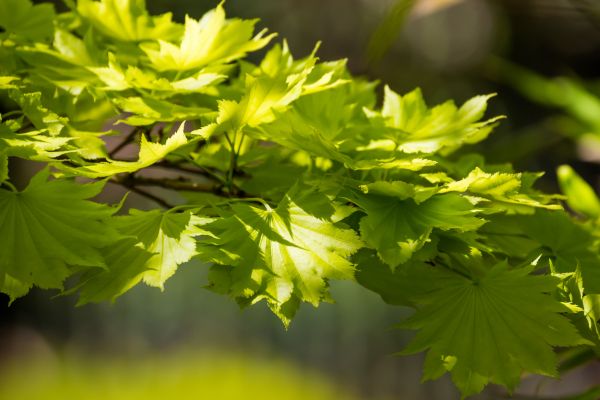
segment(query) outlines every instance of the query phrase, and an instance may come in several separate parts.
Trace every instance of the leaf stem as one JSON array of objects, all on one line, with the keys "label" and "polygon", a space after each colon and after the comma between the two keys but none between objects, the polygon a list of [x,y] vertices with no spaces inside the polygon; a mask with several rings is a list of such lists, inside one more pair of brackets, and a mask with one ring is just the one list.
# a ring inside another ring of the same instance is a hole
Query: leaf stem
[{"label": "leaf stem", "polygon": [[237,163],[238,155],[235,148],[235,142],[237,138],[238,131],[234,131],[234,135],[232,140],[226,132],[225,137],[229,145],[230,149],[230,163],[227,175],[226,182],[227,189],[230,196],[233,195],[234,190],[234,184],[233,180],[235,171],[237,167]]}]

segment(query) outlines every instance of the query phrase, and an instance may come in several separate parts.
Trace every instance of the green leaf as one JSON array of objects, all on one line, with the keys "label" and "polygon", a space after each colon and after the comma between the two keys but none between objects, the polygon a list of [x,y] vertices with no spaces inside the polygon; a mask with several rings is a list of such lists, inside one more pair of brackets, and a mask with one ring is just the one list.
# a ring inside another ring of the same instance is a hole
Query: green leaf
[{"label": "green leaf", "polygon": [[186,15],[184,34],[179,45],[175,45],[157,37],[159,44],[158,50],[153,44],[142,44],[142,49],[148,56],[153,67],[160,71],[170,70],[179,71],[185,71],[201,68],[210,64],[225,63],[244,57],[247,53],[261,49],[268,44],[275,35],[265,36],[266,31],[262,31],[253,37],[254,26],[257,20],[242,20],[236,19],[226,20],[222,3],[207,13],[198,21]]},{"label": "green leaf", "polygon": [[327,283],[328,279],[352,279],[354,268],[348,257],[360,248],[362,244],[357,235],[352,230],[337,226],[324,216],[334,211],[329,202],[323,202],[322,194],[310,193],[301,195],[293,192],[287,194],[275,209],[268,207],[264,209],[244,204],[232,205],[233,214],[203,227],[216,237],[199,242],[200,257],[229,267],[215,266],[212,276],[213,284],[219,291],[224,292],[243,302],[252,303],[265,299],[273,311],[288,325],[295,312],[300,301],[306,301],[316,306],[328,296]]},{"label": "green leaf", "polygon": [[522,216],[495,218],[497,224],[509,225],[513,224],[517,226],[517,231],[536,241],[541,249],[541,246],[549,250],[548,255],[552,259],[553,267],[557,273],[564,273],[580,271],[582,276],[583,287],[587,293],[600,293],[600,259],[593,235],[565,213],[557,211],[553,212],[541,210],[537,210],[533,216]]},{"label": "green leaf", "polygon": [[0,292],[8,295],[10,299],[9,305],[13,303],[17,298],[25,296],[29,292],[31,285],[22,282],[14,278],[7,274],[2,275],[4,276],[0,276]]},{"label": "green leaf", "polygon": [[[150,70],[143,69],[130,65],[125,69],[119,64],[112,53],[109,56],[108,66],[90,68],[105,85],[102,90],[111,91],[124,91],[130,89],[136,89],[141,92],[146,91],[153,94],[152,98],[134,100],[137,102],[144,101],[147,103],[157,97],[163,98],[173,96],[180,93],[185,93],[202,92],[222,81],[228,76],[213,71],[204,69],[182,79],[178,79],[170,80]],[[172,114],[172,110],[167,112],[161,112],[161,115]],[[150,103],[146,105],[152,109],[158,109]],[[140,114],[140,111],[127,110]],[[146,115],[148,112],[146,107],[146,111],[141,114]],[[165,120],[160,118],[153,118],[156,120]],[[129,108],[134,107],[133,104],[128,106]],[[161,104],[156,102],[153,104]]]},{"label": "green leaf", "polygon": [[437,289],[422,298],[422,307],[411,317],[401,324],[402,328],[417,329],[417,334],[402,353],[408,354],[428,350],[425,366],[424,379],[436,378],[442,373],[448,371],[464,396],[478,393],[490,382],[503,385],[512,390],[517,384],[522,371],[526,371],[556,377],[556,356],[553,351],[552,346],[574,346],[589,343],[582,339],[568,320],[559,313],[566,311],[564,306],[547,294],[555,289],[558,280],[549,276],[530,275],[530,268],[509,269],[506,263],[499,263],[479,279],[469,279],[449,271],[433,283]]},{"label": "green leaf", "polygon": [[398,266],[393,272],[387,264],[384,264],[374,251],[362,249],[352,258],[357,265],[356,278],[357,282],[366,288],[380,295],[386,303],[394,305],[410,306],[412,307],[416,306],[416,300],[421,298],[426,294],[434,290],[431,283],[438,275],[438,269],[430,268],[429,265],[419,261],[410,261]]},{"label": "green leaf", "polygon": [[53,33],[53,21],[55,14],[53,5],[49,3],[39,4],[33,5],[30,0],[3,0],[0,3],[0,25],[6,32],[34,40],[42,40],[51,37]]},{"label": "green leaf", "polygon": [[386,86],[383,107],[381,113],[386,126],[400,130],[401,134],[391,142],[398,150],[410,153],[440,153],[444,155],[449,154],[463,145],[476,143],[486,138],[492,129],[496,126],[495,122],[502,117],[498,117],[482,122],[476,122],[482,118],[487,106],[487,101],[492,95],[474,97],[458,108],[450,101],[429,109],[423,99],[421,91],[417,89],[403,96],[399,95]]},{"label": "green leaf", "polygon": [[257,78],[250,76],[246,76],[246,94],[239,102],[226,100],[220,101],[218,117],[214,126],[209,126],[212,132],[219,132],[236,131],[246,126],[256,126],[273,121],[275,117],[274,110],[282,110],[300,96],[302,87],[305,80],[305,76],[291,82],[284,77],[273,78],[265,76]]},{"label": "green leaf", "polygon": [[171,152],[188,143],[184,130],[184,123],[182,123],[177,131],[171,137],[166,140],[165,144],[155,143],[149,142],[143,134],[141,140],[139,153],[137,161],[117,161],[111,160],[107,162],[100,162],[87,165],[77,168],[73,168],[62,165],[56,165],[60,168],[72,173],[92,178],[106,177],[122,173],[131,173],[150,166],[155,163],[161,160]]},{"label": "green leaf", "polygon": [[171,21],[173,14],[167,13],[157,16],[150,16],[146,10],[145,0],[103,0],[99,1],[89,0],[78,0],[77,5],[77,12],[89,23],[101,33],[117,40],[128,42],[133,42],[156,39],[169,40],[177,37],[181,31],[181,26]]},{"label": "green leaf", "polygon": [[72,138],[48,136],[46,131],[32,131],[21,133],[15,131],[21,128],[20,123],[17,123],[13,120],[5,123],[0,121],[0,154],[4,161],[0,168],[3,172],[0,176],[0,181],[6,178],[8,171],[8,157],[13,156],[36,161],[49,161],[70,151],[65,148]]},{"label": "green leaf", "polygon": [[600,201],[598,197],[591,186],[586,182],[568,165],[563,165],[558,168],[557,173],[559,183],[561,190],[567,197],[566,201],[571,209],[590,218],[596,218],[600,217]]},{"label": "green leaf", "polygon": [[15,83],[18,82],[19,78],[14,76],[0,76],[0,90],[14,89],[18,88]]},{"label": "green leaf", "polygon": [[117,232],[106,225],[106,220],[116,211],[112,207],[85,200],[98,194],[103,186],[103,182],[82,185],[66,179],[48,180],[49,172],[45,169],[36,175],[23,192],[12,192],[0,189],[0,237],[4,238],[0,246],[0,275],[8,275],[29,287],[35,285],[44,288],[62,288],[62,283],[73,271],[72,266],[100,267],[104,265],[101,249],[117,239]]},{"label": "green leaf", "polygon": [[183,106],[168,101],[147,97],[128,97],[126,98],[117,98],[113,99],[114,103],[125,112],[134,114],[121,121],[129,125],[140,126],[151,125],[158,122],[167,122],[199,119],[203,116],[213,111],[205,107],[187,106]]},{"label": "green leaf", "polygon": [[24,114],[38,130],[47,130],[51,136],[58,136],[62,131],[69,119],[60,116],[45,106],[43,101],[41,92],[34,92],[26,93],[19,90],[10,90],[9,95],[21,108]]},{"label": "green leaf", "polygon": [[430,239],[430,235],[433,229],[465,231],[474,230],[481,226],[485,221],[476,217],[477,210],[467,199],[455,194],[436,195],[419,204],[410,199],[400,201],[393,192],[386,196],[378,195],[358,195],[354,200],[367,215],[361,219],[360,225],[361,237],[371,248],[375,249],[382,260],[394,268],[410,259],[414,253],[423,247]]},{"label": "green leaf", "polygon": [[165,281],[175,273],[179,265],[188,261],[197,254],[196,249],[196,241],[194,237],[205,233],[197,226],[201,223],[206,223],[210,221],[193,215],[188,212],[180,213],[164,213],[159,210],[146,211],[130,210],[130,216],[118,217],[117,225],[124,234],[137,237],[144,249],[153,254],[151,258],[146,262],[146,271],[143,276],[143,280],[149,285],[163,289]]},{"label": "green leaf", "polygon": [[133,238],[126,238],[113,245],[104,249],[105,269],[91,269],[82,274],[79,284],[67,292],[67,294],[77,291],[79,292],[79,299],[77,305],[82,305],[91,302],[113,301],[118,297],[139,283],[149,268],[148,261],[153,255],[137,245],[137,239]]},{"label": "green leaf", "polygon": [[344,84],[345,80],[339,79],[339,69],[344,65],[335,65],[332,69],[322,68],[314,68],[317,61],[314,55],[317,48],[308,56],[302,59],[294,60],[285,42],[283,46],[276,46],[268,52],[260,66],[242,76],[244,84],[244,94],[239,101],[229,100],[219,100],[219,111],[215,122],[203,129],[209,134],[224,132],[237,131],[246,127],[257,127],[274,121],[281,117],[281,113],[302,96],[312,94]]},{"label": "green leaf", "polygon": [[463,179],[446,184],[439,192],[462,192],[483,198],[478,201],[478,207],[484,207],[491,212],[525,213],[533,213],[536,208],[542,208],[554,210],[559,210],[563,208],[557,204],[546,204],[554,199],[554,197],[541,195],[533,192],[523,182],[526,177],[519,173],[505,173],[501,172],[489,173],[485,172],[478,167],[476,167]]}]

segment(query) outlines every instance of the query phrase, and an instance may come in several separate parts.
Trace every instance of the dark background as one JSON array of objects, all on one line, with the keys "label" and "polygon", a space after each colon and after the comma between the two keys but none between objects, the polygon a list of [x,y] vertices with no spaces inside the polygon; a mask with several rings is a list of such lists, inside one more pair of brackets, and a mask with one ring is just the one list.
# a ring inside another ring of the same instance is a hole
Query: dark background
[{"label": "dark background", "polygon": [[[557,191],[554,171],[559,164],[569,163],[597,189],[600,166],[600,128],[565,111],[561,91],[548,92],[548,98],[534,101],[512,80],[506,61],[549,79],[565,77],[583,88],[595,105],[600,69],[600,0],[420,0],[394,34],[386,35],[391,45],[378,61],[368,59],[372,34],[387,20],[394,2],[382,0],[228,0],[225,6],[230,17],[260,18],[259,27],[267,27],[287,39],[294,54],[301,56],[310,52],[317,41],[323,42],[318,55],[324,60],[347,58],[352,72],[387,84],[400,93],[421,87],[430,105],[452,97],[459,103],[479,93],[497,93],[488,115],[504,114],[508,116],[488,141],[470,150],[482,151],[491,162],[513,162],[517,170],[547,171],[540,185],[544,190]],[[338,385],[362,398],[433,399],[458,398],[448,379],[420,384],[421,357],[396,357],[391,354],[401,349],[411,335],[390,328],[409,312],[405,309],[387,306],[375,295],[349,282],[336,283],[332,289],[337,305],[324,304],[317,310],[305,305],[287,333],[263,303],[241,312],[232,301],[204,290],[206,266],[191,262],[183,267],[166,285],[165,292],[140,286],[123,296],[113,305],[91,305],[74,309],[74,298],[51,298],[54,294],[35,290],[9,307],[7,298],[0,298],[0,356],[19,356],[25,352],[60,352],[72,349],[86,353],[97,352],[134,357],[149,352],[168,352],[188,345],[196,349],[224,349],[260,358],[286,358],[308,370],[323,372]],[[571,373],[558,383],[536,378],[526,380],[520,391],[530,393],[537,390],[548,395],[576,392],[600,381],[600,371],[594,366]],[[148,8],[155,13],[171,11],[180,22],[186,13],[196,18],[215,5],[216,1],[148,0]],[[24,169],[18,173],[24,180],[31,173]]]}]

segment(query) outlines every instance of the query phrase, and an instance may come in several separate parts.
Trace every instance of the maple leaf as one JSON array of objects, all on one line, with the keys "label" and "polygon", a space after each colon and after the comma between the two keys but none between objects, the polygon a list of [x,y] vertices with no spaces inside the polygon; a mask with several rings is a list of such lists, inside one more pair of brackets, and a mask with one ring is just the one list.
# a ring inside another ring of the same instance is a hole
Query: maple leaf
[{"label": "maple leaf", "polygon": [[[538,250],[539,254],[544,254],[552,260],[553,269],[558,273],[568,273],[580,270],[581,278],[586,293],[600,293],[600,262],[594,236],[582,225],[568,216],[565,212],[557,211],[536,210],[535,214],[531,215],[505,216],[495,216],[492,220],[493,224],[505,230],[499,234],[523,235],[530,240],[529,247]],[[505,240],[499,235],[494,237],[493,233],[498,232],[498,228],[491,230],[491,234],[488,238],[501,246],[502,251],[510,254],[511,249],[503,246],[501,240]],[[515,246],[510,242],[504,242],[510,246]]]},{"label": "maple leaf", "polygon": [[53,5],[48,3],[33,5],[30,0],[3,0],[0,4],[0,27],[3,27],[6,32],[34,40],[41,40],[52,36],[53,30],[53,22],[55,14]]},{"label": "maple leaf", "polygon": [[496,212],[519,213],[530,214],[534,212],[536,208],[541,208],[553,210],[558,210],[563,209],[559,204],[547,204],[555,199],[553,196],[541,195],[525,188],[523,182],[525,178],[521,173],[496,172],[492,173],[488,173],[476,167],[463,179],[447,183],[440,191],[441,193],[450,192],[460,192],[468,194],[474,197],[480,197],[477,204],[480,207],[484,207],[491,212]]},{"label": "maple leaf", "polygon": [[99,1],[89,0],[78,0],[77,5],[77,12],[98,31],[112,38],[123,41],[141,41],[155,39],[169,40],[178,36],[181,31],[181,25],[172,22],[172,13],[167,13],[157,16],[150,16],[146,10],[145,0],[103,0]]},{"label": "maple leaf", "polygon": [[361,219],[360,226],[361,236],[368,245],[376,250],[382,260],[393,268],[409,260],[414,252],[420,249],[429,241],[429,237],[433,229],[465,231],[474,230],[483,225],[485,221],[475,216],[477,211],[467,199],[455,194],[436,195],[418,204],[413,199],[399,200],[395,189],[386,196],[378,195],[357,195],[354,200],[367,215]]},{"label": "maple leaf", "polygon": [[266,31],[262,31],[253,37],[254,26],[257,20],[226,19],[224,10],[221,3],[214,9],[208,12],[199,20],[186,16],[183,36],[179,45],[175,45],[159,38],[158,43],[158,49],[152,44],[142,44],[142,49],[148,56],[153,67],[160,71],[170,70],[183,71],[199,68],[215,63],[226,63],[245,56],[247,53],[261,49],[268,44],[275,35],[273,34],[265,36]]},{"label": "maple leaf", "polygon": [[200,257],[229,267],[214,266],[213,286],[239,300],[254,303],[264,298],[273,310],[287,326],[301,301],[305,301],[317,306],[327,295],[327,279],[352,279],[354,268],[348,257],[361,247],[362,243],[354,231],[336,225],[323,215],[332,215],[334,210],[327,200],[324,204],[322,195],[311,193],[300,196],[290,191],[275,209],[263,209],[244,204],[237,204],[232,207],[234,214],[203,226],[216,237],[199,242]]},{"label": "maple leaf", "polygon": [[383,118],[384,125],[399,130],[397,137],[389,140],[389,146],[408,153],[440,153],[444,156],[465,144],[472,144],[485,139],[496,125],[496,121],[503,117],[498,117],[482,122],[477,122],[483,115],[486,109],[487,101],[492,95],[474,97],[465,103],[458,109],[452,101],[447,102],[429,109],[423,99],[421,91],[417,89],[403,96],[399,95],[386,86],[383,106],[380,116],[374,113],[374,119]]},{"label": "maple leaf", "polygon": [[196,249],[196,241],[194,237],[205,233],[198,225],[209,223],[210,219],[198,217],[189,212],[179,213],[165,213],[158,210],[144,211],[130,210],[130,215],[122,217],[117,217],[116,225],[123,234],[136,237],[144,249],[153,254],[151,258],[146,262],[147,271],[143,275],[144,282],[151,286],[163,288],[165,281],[175,273],[178,266],[188,261],[197,254]]},{"label": "maple leaf", "polygon": [[13,192],[0,189],[0,236],[4,239],[0,245],[0,275],[7,275],[29,287],[35,285],[44,288],[61,288],[63,280],[73,272],[71,266],[100,267],[104,265],[101,248],[113,242],[118,236],[117,232],[106,225],[105,221],[115,212],[114,208],[87,200],[101,192],[104,182],[81,185],[66,179],[48,180],[49,173],[46,168],[32,178],[27,188],[20,192]]},{"label": "maple leaf", "polygon": [[136,244],[138,239],[129,237],[121,240],[103,250],[105,268],[99,268],[89,269],[81,275],[79,282],[76,286],[68,290],[65,294],[79,292],[79,299],[77,305],[82,305],[91,302],[113,301],[141,281],[142,277],[150,268],[148,262],[153,255]]},{"label": "maple leaf", "polygon": [[499,263],[479,278],[470,279],[448,270],[440,271],[440,277],[432,283],[437,288],[421,298],[422,305],[415,314],[400,324],[401,328],[416,329],[418,333],[401,353],[408,354],[428,350],[423,380],[434,379],[449,371],[464,397],[480,392],[487,383],[492,382],[514,389],[522,372],[526,371],[556,377],[556,357],[552,346],[574,346],[591,343],[582,338],[570,322],[559,313],[568,311],[563,305],[548,294],[556,288],[558,279],[550,276],[531,275],[531,267],[510,269],[506,263]]},{"label": "maple leaf", "polygon": [[91,164],[76,168],[70,167],[63,165],[57,165],[57,167],[69,172],[74,173],[93,178],[105,177],[121,173],[130,173],[147,167],[157,162],[162,159],[171,152],[188,143],[184,130],[184,124],[182,123],[179,128],[164,144],[148,142],[143,134],[141,140],[139,153],[137,161],[114,161],[102,162]]}]

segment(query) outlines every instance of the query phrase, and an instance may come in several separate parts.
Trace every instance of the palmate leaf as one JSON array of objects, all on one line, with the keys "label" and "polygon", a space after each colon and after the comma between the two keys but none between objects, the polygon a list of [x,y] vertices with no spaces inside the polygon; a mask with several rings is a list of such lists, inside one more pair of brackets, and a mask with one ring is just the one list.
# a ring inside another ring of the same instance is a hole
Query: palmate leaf
[{"label": "palmate leaf", "polygon": [[199,227],[211,221],[210,219],[193,215],[189,212],[179,213],[163,213],[158,210],[144,211],[130,210],[130,215],[115,217],[110,221],[123,237],[120,241],[104,249],[105,269],[90,269],[82,274],[78,284],[66,293],[79,292],[79,305],[91,302],[113,301],[143,280],[148,285],[163,289],[165,281],[175,273],[178,266],[188,261],[197,254],[195,236],[210,234]]},{"label": "palmate leaf", "polygon": [[51,37],[53,32],[53,20],[55,16],[53,4],[47,3],[33,5],[30,0],[3,0],[0,4],[0,27],[10,34],[14,34],[28,39],[41,40]]},{"label": "palmate leaf", "polygon": [[[90,68],[105,85],[102,89],[108,91],[124,91],[130,89],[136,89],[140,91],[147,91],[155,94],[151,97],[162,98],[170,97],[180,93],[200,92],[226,79],[226,75],[218,73],[219,69],[213,67],[214,71],[204,69],[185,78],[181,78],[171,81],[151,70],[142,69],[138,67],[130,65],[124,68],[119,64],[112,53],[109,55],[108,66]],[[155,120],[161,120],[159,117]]]},{"label": "palmate leaf", "polygon": [[43,101],[41,92],[25,92],[15,89],[9,91],[9,95],[21,108],[24,114],[38,130],[46,130],[52,136],[58,136],[64,128],[68,120],[67,118],[60,116],[45,106]]},{"label": "palmate leaf", "polygon": [[383,107],[380,114],[373,114],[374,119],[383,118],[383,125],[399,130],[399,134],[388,142],[387,146],[409,153],[439,153],[443,155],[450,153],[465,144],[470,144],[478,142],[486,138],[495,126],[495,122],[502,117],[498,117],[482,122],[478,122],[483,116],[487,107],[487,101],[492,95],[475,97],[466,102],[458,109],[452,101],[447,102],[429,109],[423,99],[421,91],[417,89],[403,96],[399,95],[386,86]]},{"label": "palmate leaf", "polygon": [[73,138],[65,137],[51,136],[45,131],[32,131],[21,133],[16,132],[21,128],[22,124],[13,120],[5,122],[0,122],[0,151],[5,157],[14,156],[37,161],[49,161],[53,158],[69,152],[64,148]]},{"label": "palmate leaf", "polygon": [[101,50],[92,45],[89,33],[83,40],[63,29],[56,29],[52,46],[31,46],[18,48],[17,53],[20,58],[33,68],[32,73],[37,81],[47,81],[59,88],[67,91],[75,96],[79,96],[85,88],[89,88],[98,83],[98,79],[86,68],[95,64]]},{"label": "palmate leaf", "polygon": [[420,299],[429,292],[436,289],[431,283],[436,278],[439,270],[431,267],[423,261],[415,261],[411,260],[399,266],[392,271],[389,266],[381,261],[376,252],[366,249],[362,249],[352,258],[357,265],[356,278],[357,282],[364,287],[380,295],[383,300],[389,304],[415,307]]},{"label": "palmate leaf", "polygon": [[[596,238],[583,226],[563,212],[553,211],[537,210],[534,215],[495,217],[494,223],[506,227],[509,233],[517,233],[533,240],[540,250],[547,249],[545,253],[552,261],[552,266],[557,273],[567,273],[580,271],[583,288],[587,294],[600,294],[600,259],[595,242]],[[507,248],[505,252],[511,252]]]},{"label": "palmate leaf", "polygon": [[133,126],[140,126],[151,125],[157,122],[165,122],[200,119],[203,116],[214,111],[207,108],[192,106],[184,106],[167,101],[150,97],[117,97],[112,100],[121,110],[127,113],[134,114],[120,121]]},{"label": "palmate leaf", "polygon": [[68,294],[79,291],[79,299],[77,304],[81,305],[92,302],[112,301],[140,282],[144,274],[149,271],[148,262],[153,255],[138,245],[136,238],[125,238],[103,250],[105,268],[99,268],[91,269],[82,274],[78,285],[66,292]]},{"label": "palmate leaf", "polygon": [[106,177],[121,173],[130,173],[147,167],[159,161],[171,152],[188,143],[184,130],[184,124],[182,123],[177,131],[171,137],[166,140],[165,144],[155,143],[149,142],[144,135],[142,135],[139,154],[137,161],[116,161],[100,162],[76,168],[70,167],[63,165],[56,166],[68,172],[92,178]]},{"label": "palmate leaf", "polygon": [[432,229],[466,231],[475,230],[486,222],[476,216],[477,211],[467,199],[455,194],[436,195],[419,204],[412,199],[400,200],[395,191],[391,191],[385,195],[358,195],[353,199],[366,214],[360,221],[361,236],[368,246],[376,250],[381,259],[393,268],[409,260],[415,252],[422,248],[429,240]]},{"label": "palmate leaf", "polygon": [[[369,96],[365,96],[359,85],[342,79],[334,82],[313,93],[303,95],[294,101],[289,108],[272,112],[277,118],[263,119],[259,128],[260,137],[277,143],[285,147],[305,151],[314,156],[340,162],[348,168],[356,170],[385,169],[398,169],[419,170],[428,166],[436,165],[435,161],[426,159],[417,155],[401,153],[395,150],[385,151],[370,148],[370,134],[374,133],[361,109],[369,104]],[[349,103],[356,98],[355,102]]]},{"label": "palmate leaf", "polygon": [[198,225],[209,223],[210,219],[197,217],[189,212],[179,213],[164,213],[159,210],[146,211],[130,210],[130,215],[122,217],[117,217],[116,224],[123,234],[136,237],[144,249],[153,254],[146,262],[147,271],[143,275],[143,279],[148,285],[163,288],[165,281],[175,273],[178,266],[188,261],[197,254],[195,236],[206,234]]},{"label": "palmate leaf", "polygon": [[425,366],[424,379],[435,379],[447,371],[464,396],[478,393],[490,382],[500,384],[512,389],[517,385],[522,370],[556,377],[556,356],[551,346],[574,346],[589,343],[581,337],[568,320],[559,313],[567,311],[564,306],[547,293],[555,290],[558,280],[550,276],[530,275],[531,268],[509,269],[507,263],[499,263],[478,279],[469,279],[447,270],[440,271],[441,277],[433,282],[436,289],[421,298],[422,307],[411,317],[402,323],[400,327],[419,330],[416,335],[402,353],[412,353],[428,350]]},{"label": "palmate leaf", "polygon": [[266,31],[262,31],[253,37],[254,26],[257,20],[243,20],[235,19],[227,20],[221,3],[214,9],[208,12],[198,21],[186,15],[184,34],[179,45],[175,45],[157,37],[159,44],[158,48],[152,43],[142,45],[142,49],[148,56],[152,66],[160,71],[170,70],[177,71],[185,71],[204,67],[210,64],[225,63],[244,57],[248,53],[261,49],[268,44],[275,35],[273,34],[265,36]]},{"label": "palmate leaf", "polygon": [[77,12],[89,23],[101,33],[111,38],[126,42],[133,41],[133,42],[156,39],[169,40],[178,36],[181,31],[181,26],[171,21],[172,13],[166,13],[159,16],[150,16],[146,9],[145,0],[78,0],[77,5]]},{"label": "palmate leaf", "polygon": [[301,300],[316,305],[328,296],[327,279],[351,279],[355,268],[347,258],[361,247],[362,243],[353,230],[337,226],[329,219],[335,210],[327,199],[317,193],[300,194],[289,192],[275,209],[264,209],[243,204],[232,205],[234,215],[219,219],[203,227],[215,236],[199,242],[200,258],[227,267],[215,266],[211,275],[212,284],[216,290],[227,293],[242,303],[253,303],[265,299],[275,314],[288,326]]},{"label": "palmate leaf", "polygon": [[463,179],[446,184],[440,191],[441,193],[450,192],[460,192],[468,194],[474,197],[480,197],[477,205],[492,213],[499,212],[530,214],[534,212],[536,208],[541,208],[553,210],[559,210],[563,208],[558,204],[550,204],[555,198],[554,196],[542,195],[527,189],[523,181],[527,178],[520,173],[497,172],[491,173],[485,172],[478,167],[476,167]]},{"label": "palmate leaf", "polygon": [[[23,192],[12,192],[0,189],[0,235],[3,239],[0,245],[0,277],[7,275],[29,288],[33,285],[45,288],[61,288],[64,279],[73,273],[71,266],[101,267],[105,264],[100,249],[114,242],[118,237],[117,232],[106,224],[106,220],[115,212],[115,208],[85,200],[98,194],[103,186],[103,182],[81,185],[69,180],[60,179],[48,181],[49,173],[47,169],[37,174]],[[23,292],[6,293],[13,297]]]},{"label": "palmate leaf", "polygon": [[269,51],[260,65],[254,68],[243,76],[244,94],[240,100],[219,100],[218,114],[215,121],[201,130],[207,135],[224,132],[235,132],[249,127],[254,128],[272,122],[280,117],[280,113],[302,96],[319,92],[340,85],[345,82],[339,75],[342,64],[337,64],[329,68],[315,68],[317,60],[315,54],[317,48],[308,56],[298,60],[294,60],[285,42],[283,46],[278,45]]}]

